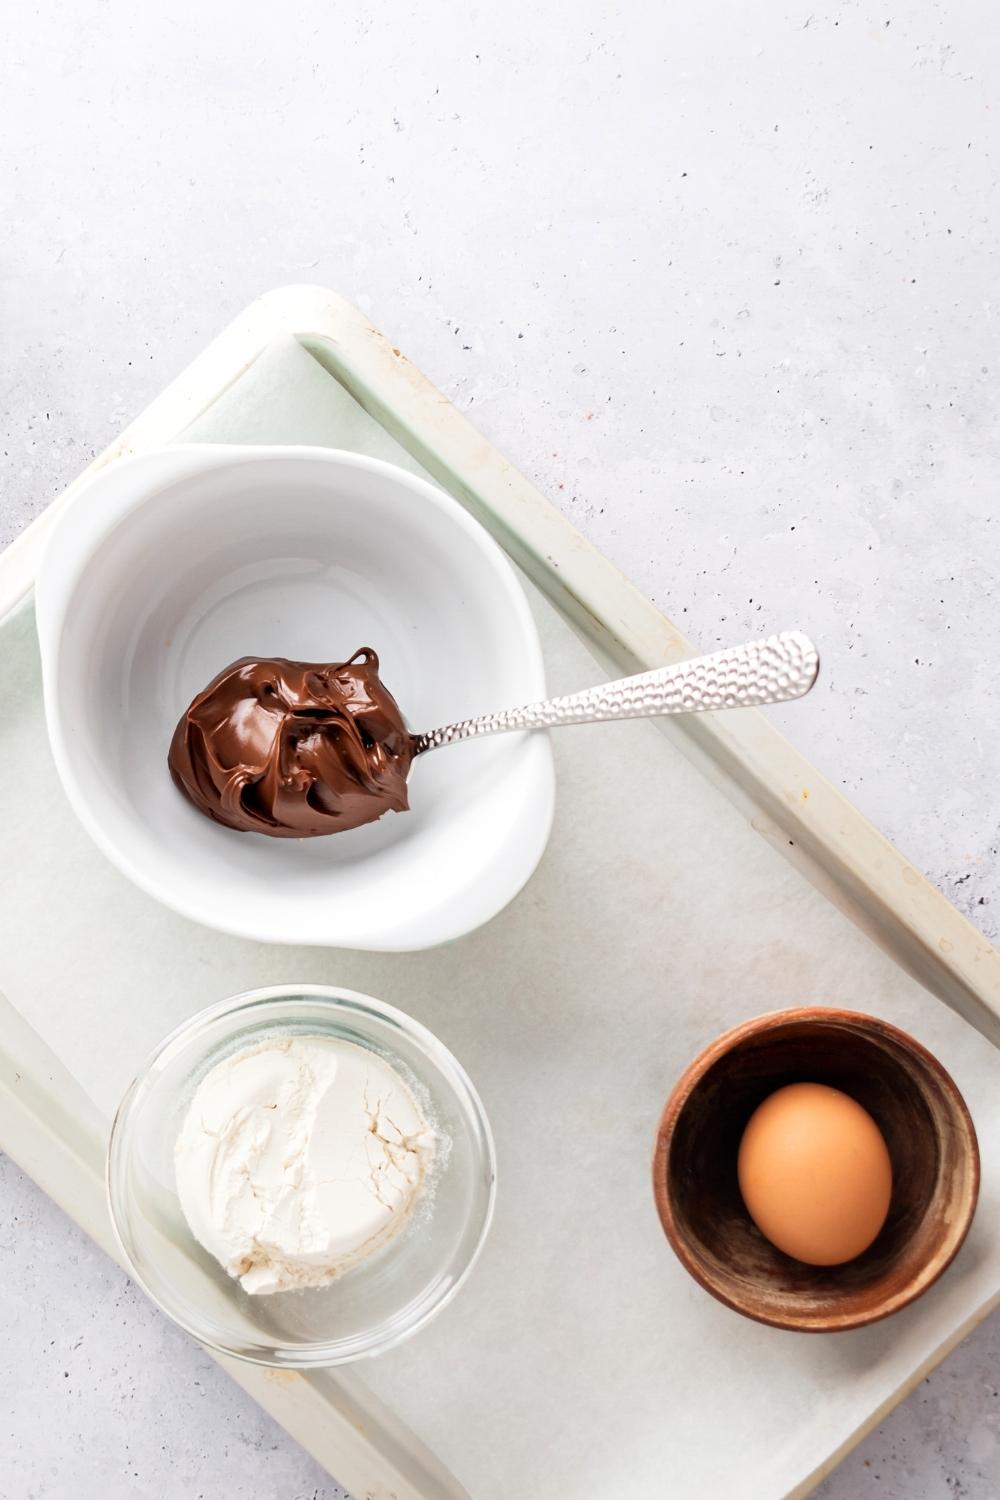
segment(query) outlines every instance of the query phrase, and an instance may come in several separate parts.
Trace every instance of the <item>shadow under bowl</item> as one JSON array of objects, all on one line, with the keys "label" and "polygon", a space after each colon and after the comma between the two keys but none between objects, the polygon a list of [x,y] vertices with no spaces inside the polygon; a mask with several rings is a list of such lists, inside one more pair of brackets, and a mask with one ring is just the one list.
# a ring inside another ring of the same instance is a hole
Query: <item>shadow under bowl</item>
[{"label": "shadow under bowl", "polygon": [[[836,1332],[867,1325],[894,1313],[920,1296],[946,1270],[967,1235],[977,1203],[980,1169],[976,1134],[968,1109],[952,1078],[921,1044],[884,1020],[845,1010],[809,1006],[756,1017],[715,1040],[685,1071],[666,1104],[658,1131],[653,1164],[654,1194],[664,1232],[684,1267],[710,1293],[740,1314],[779,1328],[810,1332]],[[879,1236],[863,1254],[838,1267],[811,1266],[794,1260],[769,1243],[744,1207],[737,1179],[737,1152],[746,1123],[761,1101],[783,1085],[801,1081],[823,1083],[849,1094],[871,1114],[886,1140],[894,1174],[889,1216]]]}]

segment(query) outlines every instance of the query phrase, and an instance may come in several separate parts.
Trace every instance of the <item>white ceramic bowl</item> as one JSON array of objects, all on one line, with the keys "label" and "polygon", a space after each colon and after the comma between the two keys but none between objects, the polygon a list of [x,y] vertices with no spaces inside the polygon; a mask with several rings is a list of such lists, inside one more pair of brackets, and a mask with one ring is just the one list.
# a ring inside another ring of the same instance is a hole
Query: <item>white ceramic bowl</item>
[{"label": "white ceramic bowl", "polygon": [[48,729],[58,772],[71,804],[98,846],[135,883],[181,914],[224,931],[266,941],[390,950],[425,948],[462,935],[496,915],[531,876],[547,841],[554,801],[552,758],[546,737],[517,734],[446,748],[417,759],[410,776],[411,811],[330,838],[275,840],[222,828],[200,815],[172,785],[166,754],[176,721],[195,693],[229,662],[245,654],[336,661],[369,644],[379,653],[383,678],[413,731],[545,696],[541,650],[526,598],[508,561],[481,526],[440,490],[394,466],[355,454],[318,448],[178,446],[120,462],[98,474],[61,516],[44,557],[36,593]]}]

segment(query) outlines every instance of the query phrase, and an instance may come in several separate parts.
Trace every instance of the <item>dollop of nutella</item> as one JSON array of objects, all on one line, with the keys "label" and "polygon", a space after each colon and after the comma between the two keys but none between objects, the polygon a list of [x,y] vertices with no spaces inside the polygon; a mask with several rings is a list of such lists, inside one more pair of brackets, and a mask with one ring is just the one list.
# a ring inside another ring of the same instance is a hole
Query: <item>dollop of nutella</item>
[{"label": "dollop of nutella", "polygon": [[185,710],[173,735],[167,762],[175,783],[201,813],[230,828],[275,837],[306,838],[344,831],[379,819],[387,810],[405,811],[412,742],[396,703],[379,678],[377,653],[365,647],[341,664],[315,664],[279,658],[238,660],[219,673]]}]

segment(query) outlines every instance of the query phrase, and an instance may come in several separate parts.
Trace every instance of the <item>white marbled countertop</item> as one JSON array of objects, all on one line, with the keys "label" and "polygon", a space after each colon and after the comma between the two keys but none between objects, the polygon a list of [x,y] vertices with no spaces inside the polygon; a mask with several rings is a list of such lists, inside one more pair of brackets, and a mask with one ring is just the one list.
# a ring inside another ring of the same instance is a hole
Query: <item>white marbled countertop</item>
[{"label": "white marbled countertop", "polygon": [[[712,0],[700,7],[510,0],[502,6],[304,1],[290,9],[250,0],[143,7],[115,0],[68,0],[57,15],[27,0],[0,15],[2,255],[0,543],[10,539],[254,294],[285,281],[318,281],[349,295],[696,640],[707,646],[795,623],[823,644],[827,689],[806,717],[781,716],[799,744],[993,938],[998,937],[1000,773],[995,657],[1000,457],[996,351],[1000,33],[990,0],[916,0],[899,11],[846,1]],[[336,1500],[338,1489],[6,1161],[0,1190],[0,1443],[2,1500]],[[993,1318],[821,1487],[823,1500],[991,1500],[1000,1495],[1000,1322]]]}]

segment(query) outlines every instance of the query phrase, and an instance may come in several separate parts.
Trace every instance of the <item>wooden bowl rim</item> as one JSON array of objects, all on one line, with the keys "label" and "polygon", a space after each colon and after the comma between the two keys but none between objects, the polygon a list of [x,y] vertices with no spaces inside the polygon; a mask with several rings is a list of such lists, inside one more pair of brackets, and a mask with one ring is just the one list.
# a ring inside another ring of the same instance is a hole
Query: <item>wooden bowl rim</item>
[{"label": "wooden bowl rim", "polygon": [[[658,1125],[652,1165],[654,1197],[662,1228],[673,1251],[689,1274],[714,1298],[743,1316],[781,1330],[816,1333],[849,1331],[876,1323],[915,1301],[941,1277],[954,1260],[969,1233],[978,1202],[981,1176],[980,1152],[974,1123],[963,1096],[948,1071],[922,1043],[890,1022],[869,1014],[840,1008],[814,1005],[768,1012],[741,1023],[718,1036],[695,1057],[681,1075],[667,1099]],[[905,1287],[877,1307],[849,1315],[832,1312],[822,1316],[755,1312],[710,1283],[680,1234],[667,1188],[670,1148],[676,1124],[695,1087],[718,1060],[747,1039],[795,1023],[836,1023],[895,1041],[918,1058],[935,1075],[954,1110],[965,1140],[970,1174],[970,1190],[961,1214],[952,1227],[952,1241],[945,1257],[927,1274],[917,1273]]]}]

